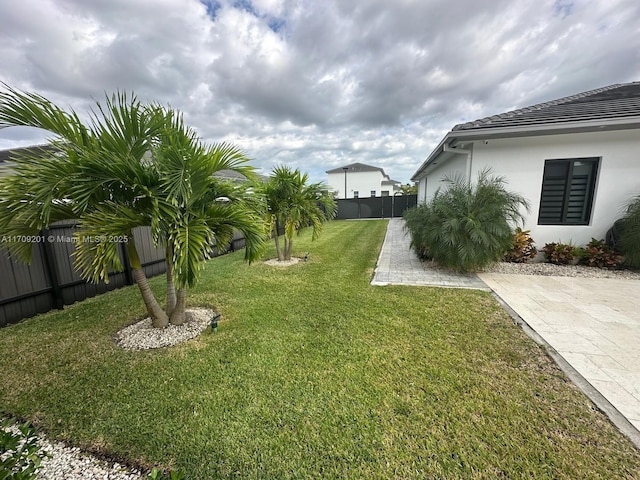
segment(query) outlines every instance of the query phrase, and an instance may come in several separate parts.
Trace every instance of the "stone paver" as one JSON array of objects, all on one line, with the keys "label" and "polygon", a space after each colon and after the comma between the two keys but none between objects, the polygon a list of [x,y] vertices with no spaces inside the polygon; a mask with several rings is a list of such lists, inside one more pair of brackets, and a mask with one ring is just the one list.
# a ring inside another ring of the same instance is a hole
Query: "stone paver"
[{"label": "stone paver", "polygon": [[526,323],[523,327],[538,341],[547,345],[550,353],[578,386],[586,393],[640,449],[640,284],[637,280],[513,275],[490,273],[475,275],[462,275],[425,269],[411,248],[409,235],[405,232],[403,219],[391,219],[372,282],[375,285],[397,284],[481,289],[494,292],[507,306],[513,315]]},{"label": "stone paver", "polygon": [[372,284],[381,285],[396,284],[479,289],[489,291],[488,287],[475,275],[456,274],[438,270],[427,270],[410,247],[410,237],[404,228],[404,220],[400,218],[390,219],[384,243],[379,257]]}]

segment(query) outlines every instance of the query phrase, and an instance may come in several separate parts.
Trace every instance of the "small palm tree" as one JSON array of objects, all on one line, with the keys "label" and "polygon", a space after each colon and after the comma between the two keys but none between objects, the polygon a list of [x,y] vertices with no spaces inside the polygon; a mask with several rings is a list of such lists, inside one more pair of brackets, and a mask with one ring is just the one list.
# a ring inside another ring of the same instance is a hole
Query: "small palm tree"
[{"label": "small palm tree", "polygon": [[235,230],[242,232],[246,242],[245,259],[251,262],[261,256],[266,242],[266,231],[263,221],[263,206],[259,198],[249,192],[250,182],[234,183],[217,178],[215,174],[223,170],[229,170],[243,174],[249,181],[254,179],[253,168],[247,165],[248,160],[242,151],[233,145],[221,144],[206,146],[197,140],[195,132],[183,126],[181,118],[177,118],[172,129],[165,135],[160,135],[158,145],[152,153],[159,173],[160,187],[153,193],[159,204],[159,223],[153,231],[167,243],[168,286],[175,280],[176,296],[169,290],[167,310],[172,324],[182,324],[184,320],[186,290],[197,283],[204,260],[211,257],[213,244],[221,251],[230,243]]},{"label": "small palm tree", "polygon": [[[126,240],[134,277],[140,289],[147,311],[153,320],[163,322],[167,317],[152,293],[139,259],[131,229],[147,224],[150,215],[148,197],[145,193],[150,175],[143,157],[152,147],[154,137],[166,125],[165,114],[157,109],[144,107],[135,97],[129,99],[126,94],[114,95],[92,115],[91,124],[86,126],[74,111],[67,112],[40,95],[20,92],[5,85],[6,92],[0,92],[0,127],[27,126],[44,129],[56,136],[49,142],[56,148],[47,151],[47,155],[29,154],[16,158],[14,174],[0,179],[0,228],[9,234],[35,234],[57,220],[79,220],[79,235],[86,239],[90,235],[104,234],[123,235]],[[76,265],[83,278],[108,281],[107,272],[111,269],[122,270],[116,243],[102,242],[93,249],[101,260],[94,262],[87,248],[81,248],[76,255]],[[23,243],[9,243],[9,251],[29,262],[32,245]],[[109,231],[92,228],[91,218],[109,222]],[[86,247],[90,242],[77,242]]]},{"label": "small palm tree", "polygon": [[[291,260],[294,236],[309,226],[313,228],[312,240],[316,239],[319,235],[325,222],[335,217],[337,209],[337,205],[333,196],[329,194],[326,186],[321,183],[314,183],[308,184],[308,174],[303,174],[297,169],[293,170],[285,166],[275,167],[268,182],[259,187],[264,197],[267,205],[266,220],[274,238],[279,261]],[[284,230],[284,245],[280,246],[279,232]]]},{"label": "small palm tree", "polygon": [[[46,155],[29,155],[18,158],[13,175],[0,179],[0,229],[8,235],[34,235],[54,221],[74,219],[79,222],[76,235],[83,238],[114,236],[126,239],[128,253],[134,277],[154,326],[163,327],[170,321],[177,324],[183,323],[186,288],[195,285],[203,261],[210,257],[211,245],[225,246],[236,227],[245,233],[247,247],[245,255],[248,260],[257,259],[264,244],[264,231],[260,212],[255,210],[255,200],[245,195],[242,188],[213,178],[213,174],[226,168],[251,176],[246,157],[235,146],[223,145],[204,146],[175,112],[152,105],[143,105],[134,97],[118,94],[108,99],[105,106],[100,105],[89,126],[84,125],[75,112],[68,113],[38,95],[19,92],[6,86],[7,92],[0,92],[0,127],[19,125],[44,128],[57,136],[52,142],[59,152]],[[150,226],[155,241],[165,243],[167,255],[167,309],[163,310],[152,293],[140,261],[132,231],[139,226]],[[117,244],[108,242],[91,242],[79,241],[75,253],[75,265],[83,277],[93,281],[108,280],[108,270],[122,270]],[[32,245],[15,243],[7,245],[13,253],[28,262]]]}]

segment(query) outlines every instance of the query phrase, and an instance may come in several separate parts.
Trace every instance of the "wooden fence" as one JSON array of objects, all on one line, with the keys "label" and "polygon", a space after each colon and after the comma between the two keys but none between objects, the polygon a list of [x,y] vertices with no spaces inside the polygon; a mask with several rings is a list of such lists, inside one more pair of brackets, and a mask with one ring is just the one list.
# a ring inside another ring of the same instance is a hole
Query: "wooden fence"
[{"label": "wooden fence", "polygon": [[[101,293],[135,283],[134,282],[124,242],[120,244],[120,260],[125,268],[123,272],[109,272],[109,284],[102,282],[97,284],[85,282],[74,269],[71,254],[74,248],[73,237],[74,224],[63,223],[52,226],[36,237],[25,239],[34,243],[31,263],[28,265],[10,258],[6,250],[0,248],[0,328],[23,319],[77,302]],[[164,247],[154,247],[149,227],[136,228],[133,233],[145,274],[150,277],[164,273],[166,269],[165,252]],[[244,237],[237,231],[227,251],[219,252],[214,248],[214,256],[244,247]]]}]

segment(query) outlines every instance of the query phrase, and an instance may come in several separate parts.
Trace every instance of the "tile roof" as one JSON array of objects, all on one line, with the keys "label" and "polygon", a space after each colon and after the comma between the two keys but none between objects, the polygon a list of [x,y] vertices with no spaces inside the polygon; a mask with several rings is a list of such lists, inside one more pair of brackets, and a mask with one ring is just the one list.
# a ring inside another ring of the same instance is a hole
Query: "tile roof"
[{"label": "tile roof", "polygon": [[340,167],[324,172],[328,174],[335,173],[343,173],[346,167],[348,172],[360,172],[375,171],[379,171],[386,176],[383,169],[379,167],[372,166],[360,163],[352,163],[354,164],[345,165],[344,167]]},{"label": "tile roof", "polygon": [[442,155],[447,156],[455,155],[453,148],[463,146],[457,153],[465,153],[464,142],[481,139],[500,138],[511,138],[538,135],[547,135],[630,129],[640,129],[640,82],[616,84],[543,103],[456,125],[445,136],[434,150],[433,150],[410,179],[416,182],[431,164],[435,165]]},{"label": "tile roof", "polygon": [[382,168],[360,163],[354,163],[337,168],[324,172],[328,174],[335,173],[343,173],[347,168],[347,172],[370,172],[377,171],[381,172],[384,178],[381,185],[388,185],[401,184],[401,182],[393,180],[388,176]]},{"label": "tile roof", "polygon": [[640,81],[626,84],[617,84],[602,88],[523,108],[457,125],[453,127],[452,132],[505,127],[521,127],[560,124],[570,122],[593,121],[640,117]]}]

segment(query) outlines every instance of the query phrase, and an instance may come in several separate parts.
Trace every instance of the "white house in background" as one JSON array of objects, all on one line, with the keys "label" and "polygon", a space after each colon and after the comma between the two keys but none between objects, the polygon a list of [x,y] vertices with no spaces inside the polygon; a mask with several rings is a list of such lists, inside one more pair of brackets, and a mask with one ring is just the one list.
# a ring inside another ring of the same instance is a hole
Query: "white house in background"
[{"label": "white house in background", "polygon": [[530,203],[530,210],[526,215],[525,229],[531,230],[531,236],[539,247],[549,242],[573,243],[577,245],[588,243],[592,237],[602,239],[615,220],[620,217],[626,204],[635,196],[640,195],[640,82],[618,84],[454,126],[413,175],[412,180],[418,182],[418,202],[427,202],[442,184],[443,175],[455,173],[462,174],[473,181],[481,170],[490,168],[493,174],[503,176],[508,183],[507,188],[524,196]]},{"label": "white house in background", "polygon": [[331,191],[335,192],[338,199],[351,198],[358,198],[382,196],[391,196],[401,191],[401,182],[393,180],[386,174],[382,168],[372,166],[360,163],[355,163],[327,171],[328,177],[328,185]]}]

